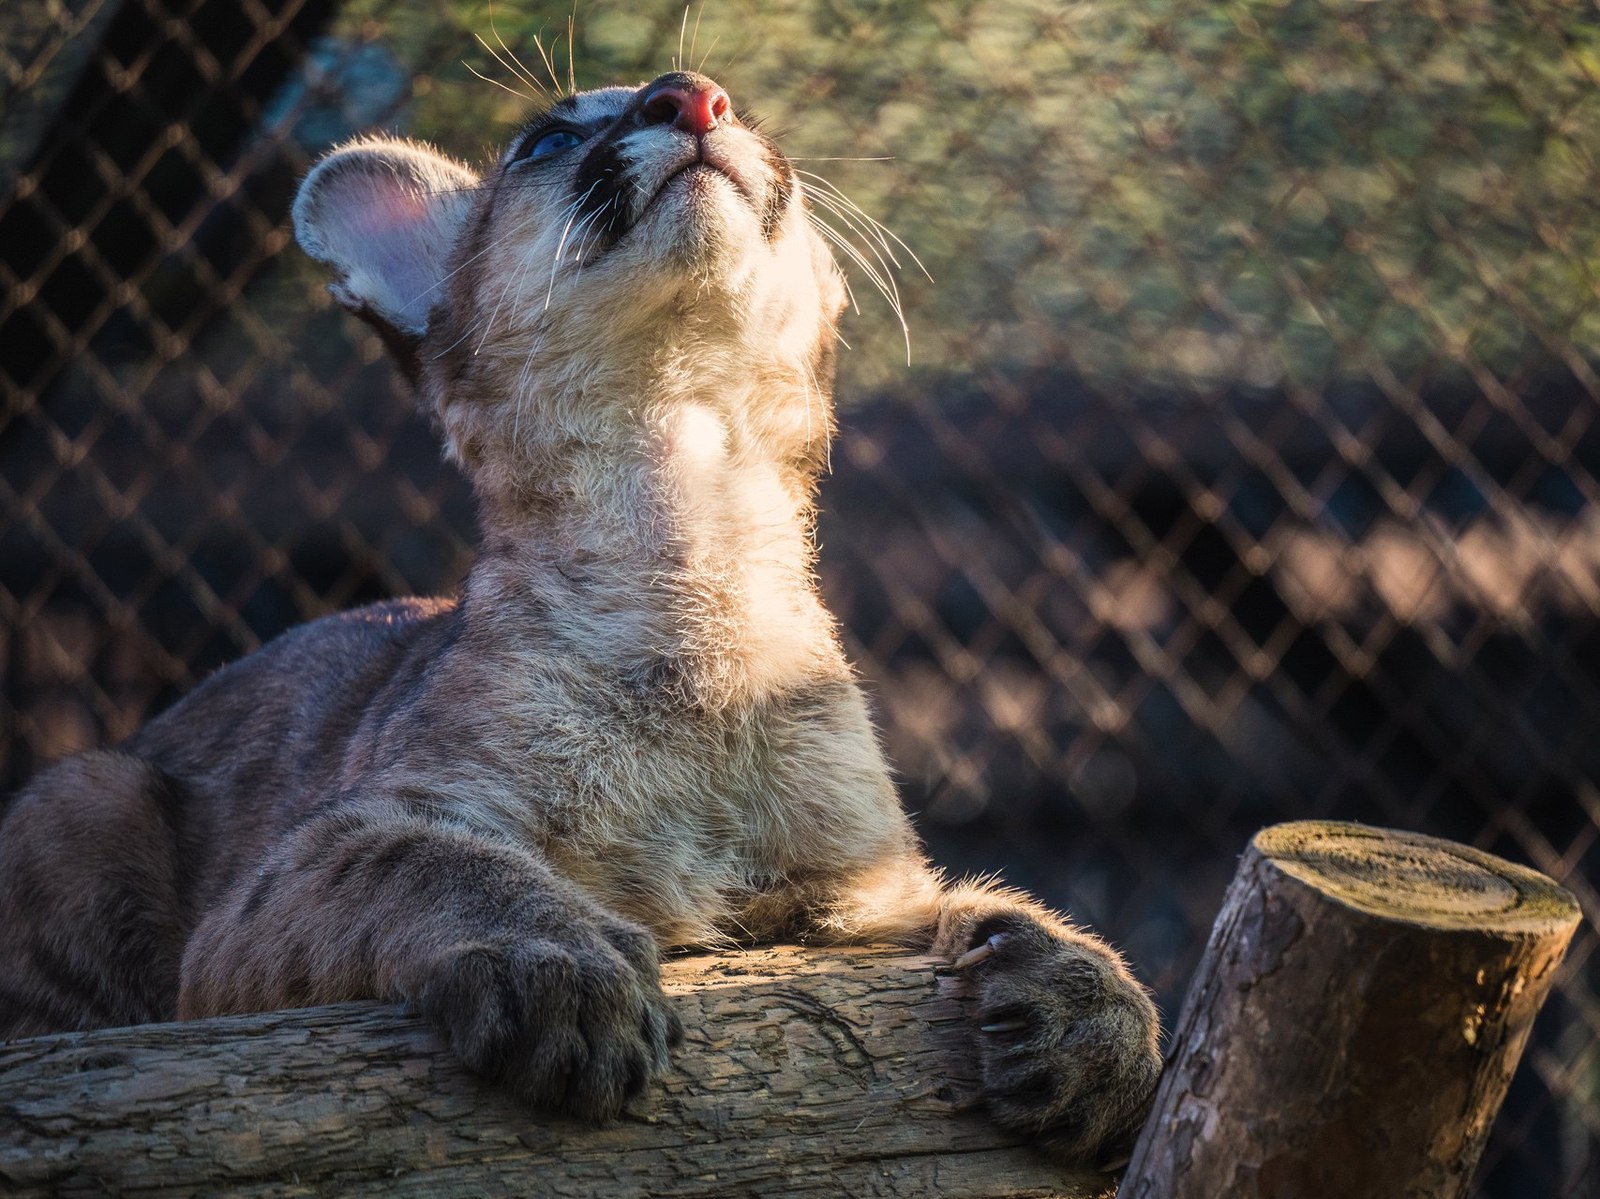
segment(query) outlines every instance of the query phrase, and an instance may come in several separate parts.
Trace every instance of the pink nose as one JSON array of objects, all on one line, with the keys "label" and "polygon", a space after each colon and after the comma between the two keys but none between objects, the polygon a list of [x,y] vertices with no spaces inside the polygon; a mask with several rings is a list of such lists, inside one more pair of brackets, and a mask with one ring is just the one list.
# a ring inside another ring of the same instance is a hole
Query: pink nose
[{"label": "pink nose", "polygon": [[668,124],[697,136],[706,134],[727,118],[731,103],[727,93],[710,80],[703,77],[687,77],[680,75],[675,82],[659,84],[647,94],[642,110],[645,121],[655,124]]}]

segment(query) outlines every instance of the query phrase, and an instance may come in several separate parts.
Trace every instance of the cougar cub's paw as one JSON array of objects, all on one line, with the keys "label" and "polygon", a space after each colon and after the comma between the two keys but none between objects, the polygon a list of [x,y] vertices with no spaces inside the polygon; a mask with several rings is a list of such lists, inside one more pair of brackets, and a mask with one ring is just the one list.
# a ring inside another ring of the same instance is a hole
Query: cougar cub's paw
[{"label": "cougar cub's paw", "polygon": [[984,1097],[993,1117],[1006,1127],[1034,1134],[1040,1145],[1063,1159],[1109,1169],[1124,1163],[1147,1110],[1160,1069],[1158,1014],[1150,998],[1106,945],[1091,937],[1052,928],[1023,912],[962,920],[944,948],[966,978],[973,998],[973,1019]]},{"label": "cougar cub's paw", "polygon": [[469,1068],[499,1082],[532,1103],[600,1120],[614,1115],[669,1063],[669,1050],[682,1040],[683,1026],[660,989],[656,946],[648,933],[621,920],[606,920],[586,929],[565,930],[560,936],[459,943],[434,961],[417,998],[421,1011],[443,1029],[451,1045]]}]

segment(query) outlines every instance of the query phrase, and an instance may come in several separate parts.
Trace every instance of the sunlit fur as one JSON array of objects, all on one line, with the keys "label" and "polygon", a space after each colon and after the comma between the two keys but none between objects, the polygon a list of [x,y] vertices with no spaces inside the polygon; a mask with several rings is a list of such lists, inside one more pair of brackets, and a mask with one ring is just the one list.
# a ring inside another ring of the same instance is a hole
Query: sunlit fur
[{"label": "sunlit fur", "polygon": [[[374,996],[416,1002],[468,1063],[537,1101],[608,1115],[665,1065],[675,1020],[656,983],[654,944],[716,944],[735,939],[902,940],[951,957],[995,940],[972,982],[977,1017],[1005,1010],[1006,1034],[974,1034],[990,1105],[1009,1126],[1048,1134],[1071,1157],[1109,1153],[1137,1122],[1157,1072],[1155,1009],[1110,948],[1024,897],[983,882],[949,887],[924,862],[814,575],[814,490],[832,432],[832,362],[844,282],[807,212],[805,187],[772,143],[735,118],[698,137],[648,115],[643,88],[610,88],[562,99],[481,175],[412,143],[373,138],[339,149],[311,171],[294,206],[299,241],[334,272],[333,295],[381,332],[479,495],[484,547],[456,602],[398,601],[307,625],[218,674],[123,745],[45,774],[11,806],[0,839],[0,1034]],[[149,869],[81,873],[127,845]],[[581,143],[531,160],[526,151],[555,126]],[[677,71],[668,85],[709,89],[711,81]]]},{"label": "sunlit fur", "polygon": [[[443,266],[434,315],[418,350],[420,392],[481,496],[486,548],[464,591],[483,650],[466,664],[479,718],[471,763],[404,762],[393,769],[427,772],[432,795],[457,797],[465,819],[538,844],[569,875],[670,942],[702,942],[793,925],[795,912],[748,930],[757,895],[915,852],[865,710],[814,582],[813,492],[833,424],[828,363],[844,289],[796,194],[770,239],[757,216],[778,181],[756,134],[729,124],[706,140],[748,192],[709,170],[661,185],[697,153],[692,137],[657,125],[618,138],[629,167],[627,235],[604,243],[577,210],[580,152],[550,163],[498,163],[459,212],[462,234]],[[636,100],[635,89],[614,88],[577,96],[569,118],[581,127],[604,123]],[[409,155],[410,147],[365,142],[349,153]]]}]

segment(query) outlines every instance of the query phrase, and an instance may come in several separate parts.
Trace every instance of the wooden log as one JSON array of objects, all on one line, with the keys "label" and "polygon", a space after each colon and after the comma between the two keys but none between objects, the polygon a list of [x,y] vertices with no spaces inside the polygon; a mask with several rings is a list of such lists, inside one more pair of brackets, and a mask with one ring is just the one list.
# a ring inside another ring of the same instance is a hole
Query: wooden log
[{"label": "wooden log", "polygon": [[465,1073],[426,1025],[380,1004],[362,1004],[36,1038],[0,1046],[0,1193],[10,1196],[93,1194],[361,1195],[788,1196],[882,1195],[1088,1198],[1112,1193],[1105,1176],[1058,1169],[972,1108],[967,1029],[955,979],[903,951],[776,948],[669,962],[664,974],[689,1031],[670,1075],[620,1120],[600,1128],[531,1112]]},{"label": "wooden log", "polygon": [[1532,1024],[1581,915],[1573,897],[1544,876],[1460,844],[1353,824],[1311,821],[1274,826],[1256,835],[1240,864],[1179,1018],[1167,1068],[1120,1193],[1124,1199],[1215,1199],[1220,1196],[1326,1199],[1383,1196],[1447,1199],[1464,1195]]}]

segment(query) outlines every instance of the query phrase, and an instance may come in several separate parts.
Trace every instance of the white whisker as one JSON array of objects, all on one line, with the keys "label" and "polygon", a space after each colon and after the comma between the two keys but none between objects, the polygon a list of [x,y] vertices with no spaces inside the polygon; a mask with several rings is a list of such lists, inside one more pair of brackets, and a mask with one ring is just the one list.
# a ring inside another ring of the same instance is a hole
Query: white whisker
[{"label": "white whisker", "polygon": [[[826,222],[815,212],[807,211],[813,228],[866,274],[889,304],[901,328],[907,351],[908,364],[910,360],[910,346],[909,329],[898,290],[880,253],[870,246],[879,264],[870,262],[863,250]],[[812,197],[822,205],[832,211],[848,224],[848,217],[832,208],[818,197]]]},{"label": "white whisker", "polygon": [[797,170],[797,174],[803,175],[822,186],[830,196],[841,202],[877,232],[879,240],[886,238],[892,241],[906,253],[930,282],[934,281],[931,274],[910,246],[884,224],[866,212],[831,181],[813,172]]},{"label": "white whisker", "polygon": [[[495,320],[513,283],[513,279],[509,274],[502,287],[494,308],[491,312],[483,334],[474,350],[475,355],[481,352],[493,330]],[[501,242],[519,233],[537,214],[530,212],[516,228],[502,238]],[[528,268],[525,261],[523,271]],[[577,200],[574,204],[582,202]],[[522,278],[520,273],[517,278]]]},{"label": "white whisker", "polygon": [[575,77],[575,27],[577,0],[573,0],[573,7],[568,19],[567,33],[568,47],[568,95],[575,95],[577,91]]},{"label": "white whisker", "polygon": [[473,351],[474,355],[481,353],[493,330],[496,318],[509,292],[512,282],[512,277],[508,274],[502,285],[497,301],[486,322],[483,333]]},{"label": "white whisker", "polygon": [[555,90],[556,94],[561,94],[561,85],[553,64],[553,60],[543,44],[541,35],[535,34],[533,42],[541,57]]},{"label": "white whisker", "polygon": [[720,41],[721,35],[719,32],[713,39],[707,50],[696,67],[696,71],[703,74],[706,63]]},{"label": "white whisker", "polygon": [[542,338],[536,337],[531,340],[516,386],[512,444],[515,447],[520,445],[520,422],[524,406],[528,396],[528,385],[533,362],[542,343]]},{"label": "white whisker", "polygon": [[[578,269],[573,278],[581,278],[583,269],[587,264],[584,257],[588,252],[589,248],[585,239],[574,252],[575,257],[578,262]],[[595,217],[605,211],[605,207],[616,207],[620,212],[621,204],[621,194],[613,194],[607,205],[596,211]],[[594,233],[597,243],[601,234],[598,224],[591,228],[588,232]]]},{"label": "white whisker", "polygon": [[521,76],[543,96],[547,91],[531,70],[527,68],[505,42],[499,34],[494,19],[492,1],[488,10],[488,16],[491,32],[504,51],[520,70]]},{"label": "white whisker", "polygon": [[[421,292],[412,297],[406,304],[408,308],[418,300],[443,286],[455,276],[496,247],[498,242],[488,246],[471,256]],[[512,232],[519,233],[538,215],[531,212],[526,214],[518,226]]]},{"label": "white whisker", "polygon": [[476,40],[494,60],[514,78],[532,88],[535,94],[541,97],[546,94],[546,89],[526,69],[509,49],[495,29],[492,8],[489,15],[491,32],[502,48],[504,55],[479,34],[473,34]]},{"label": "white whisker", "polygon": [[537,103],[538,97],[515,89],[482,73],[465,60],[461,60],[463,66],[481,80],[503,90],[524,102]]},{"label": "white whisker", "polygon": [[689,58],[693,60],[698,36],[698,30],[704,10],[704,0],[701,0],[699,11],[697,12],[694,27],[691,36],[691,42],[689,54]]},{"label": "white whisker", "polygon": [[476,322],[468,326],[468,327],[456,341],[445,347],[433,356],[433,360],[438,360],[453,350],[469,337],[478,326]]},{"label": "white whisker", "polygon": [[569,206],[570,215],[568,215],[557,247],[553,257],[548,287],[543,310],[548,311],[552,298],[557,273],[568,235],[578,211],[601,181],[597,179],[586,192]]},{"label": "white whisker", "polygon": [[588,233],[598,231],[597,220],[609,204],[596,209],[584,218],[574,229],[574,244],[568,260],[577,262],[580,275],[583,264],[583,256],[587,249],[585,240]]},{"label": "white whisker", "polygon": [[[865,241],[865,249],[876,261],[875,269],[866,262],[864,255],[858,252],[854,254],[855,260],[870,271],[870,276],[898,312],[901,308],[901,301],[894,272],[900,264],[891,255],[887,255],[851,217],[830,204],[824,203],[823,207],[836,216]],[[853,250],[861,250],[852,243]]]}]

